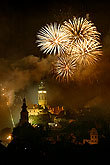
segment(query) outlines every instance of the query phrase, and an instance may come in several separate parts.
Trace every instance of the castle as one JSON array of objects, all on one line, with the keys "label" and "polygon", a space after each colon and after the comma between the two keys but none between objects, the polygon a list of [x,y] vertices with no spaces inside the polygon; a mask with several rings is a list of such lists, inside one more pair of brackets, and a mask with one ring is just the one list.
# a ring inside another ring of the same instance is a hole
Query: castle
[{"label": "castle", "polygon": [[[58,129],[62,127],[60,124],[60,121],[64,122],[64,119],[66,119],[66,118],[61,118],[60,114],[64,114],[64,116],[62,117],[65,117],[65,115],[63,107],[58,107],[60,106],[53,108],[49,108],[51,107],[47,105],[47,92],[44,84],[41,80],[41,82],[38,89],[38,104],[34,104],[30,109],[30,107],[26,105],[26,101],[24,97],[23,101],[22,110],[20,114],[21,114],[20,121],[19,125],[20,124],[21,125],[29,122],[34,127],[38,126],[39,128],[40,124],[46,128],[46,125],[53,129]],[[91,145],[96,144],[98,144],[98,133],[96,129],[94,128],[93,127],[90,131],[90,138],[88,139],[83,139],[83,144],[87,143]],[[66,121],[66,123],[70,124],[71,122],[75,122],[75,120],[71,119],[67,119]],[[71,139],[72,137],[74,142],[75,138],[74,134],[71,134]],[[57,135],[57,141],[59,138],[60,134]]]},{"label": "castle", "polygon": [[28,110],[29,122],[30,123],[33,125],[37,125],[38,123],[38,117],[40,118],[39,121],[40,121],[41,117],[45,118],[43,119],[48,121],[48,117],[49,119],[50,115],[54,114],[52,115],[58,115],[61,111],[65,111],[64,110],[63,106],[59,107],[61,106],[56,107],[52,107],[47,104],[47,91],[45,87],[45,85],[43,81],[41,81],[38,87],[38,104],[30,105],[28,105],[27,112]]}]

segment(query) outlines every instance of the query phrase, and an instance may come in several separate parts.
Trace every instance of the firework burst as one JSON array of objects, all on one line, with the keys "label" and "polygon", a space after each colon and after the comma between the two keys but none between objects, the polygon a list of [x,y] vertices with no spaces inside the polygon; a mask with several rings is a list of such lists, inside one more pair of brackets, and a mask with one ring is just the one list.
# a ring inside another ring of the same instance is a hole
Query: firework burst
[{"label": "firework burst", "polygon": [[64,54],[60,56],[57,56],[56,61],[55,59],[53,66],[54,64],[54,72],[56,76],[56,79],[63,80],[68,82],[70,79],[73,79],[73,75],[75,71],[76,67],[75,61],[73,57],[69,55],[65,54]]},{"label": "firework burst", "polygon": [[68,37],[68,45],[74,45],[74,43],[77,43],[84,40],[84,39],[89,40],[91,37],[95,39],[93,40],[96,40],[100,38],[100,34],[97,30],[93,23],[92,22],[87,20],[88,19],[84,18],[86,19],[82,18],[78,17],[80,18],[73,17],[73,20],[68,19],[70,20],[68,22],[66,21],[65,20],[64,25],[61,26],[63,32],[65,33],[66,37],[67,39]]},{"label": "firework burst", "polygon": [[60,23],[58,26],[57,23],[55,23],[53,24],[48,25],[48,24],[44,27],[42,27],[38,34],[37,35],[37,36],[39,40],[35,41],[38,43],[38,47],[41,47],[41,51],[43,51],[43,53],[50,54],[54,53],[54,55],[58,53],[59,54],[64,51],[64,43],[68,41],[65,38],[64,34],[61,30],[61,28]]},{"label": "firework burst", "polygon": [[37,36],[39,40],[37,40],[38,46],[41,47],[41,51],[43,51],[43,53],[56,55],[56,58],[53,65],[54,68],[54,72],[56,76],[56,79],[70,81],[68,80],[73,80],[75,74],[76,68],[79,69],[83,67],[87,68],[87,66],[94,64],[99,60],[102,54],[102,46],[100,43],[100,34],[97,30],[97,29],[93,23],[85,18],[78,17],[80,18],[73,17],[73,19],[68,21],[66,21],[61,25],[56,23],[48,25],[48,23],[46,26],[42,27]]},{"label": "firework burst", "polygon": [[90,39],[91,40],[86,41],[88,40],[81,41],[74,46],[73,45],[72,54],[79,65],[90,65],[96,63],[98,60],[102,55],[102,49],[101,51],[102,46],[101,45],[98,41]]}]

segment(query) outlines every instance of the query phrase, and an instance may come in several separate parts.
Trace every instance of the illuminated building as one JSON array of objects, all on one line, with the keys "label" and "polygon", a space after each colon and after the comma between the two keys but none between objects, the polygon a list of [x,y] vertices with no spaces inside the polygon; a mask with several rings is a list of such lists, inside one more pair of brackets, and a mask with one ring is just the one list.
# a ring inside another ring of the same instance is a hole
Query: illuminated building
[{"label": "illuminated building", "polygon": [[38,104],[30,105],[28,105],[29,122],[30,123],[33,125],[37,125],[38,123],[38,118],[42,116],[44,119],[45,120],[47,119],[48,121],[49,116],[51,117],[50,115],[52,114],[57,115],[62,111],[64,111],[63,106],[61,107],[59,106],[55,107],[51,107],[51,106],[47,104],[47,91],[45,87],[45,85],[43,81],[41,81],[39,86],[38,87]]},{"label": "illuminated building", "polygon": [[90,139],[83,139],[83,144],[88,143],[92,145],[94,144],[98,144],[98,133],[96,129],[94,128],[93,127],[90,131]]},{"label": "illuminated building", "polygon": [[52,107],[48,105],[49,112],[52,114],[58,115],[61,111],[65,111],[64,110],[63,106],[59,107],[61,106],[53,107]]},{"label": "illuminated building", "polygon": [[47,92],[45,88],[44,82],[41,81],[41,82],[38,89],[38,105],[41,105],[44,109],[46,105],[47,107]]}]

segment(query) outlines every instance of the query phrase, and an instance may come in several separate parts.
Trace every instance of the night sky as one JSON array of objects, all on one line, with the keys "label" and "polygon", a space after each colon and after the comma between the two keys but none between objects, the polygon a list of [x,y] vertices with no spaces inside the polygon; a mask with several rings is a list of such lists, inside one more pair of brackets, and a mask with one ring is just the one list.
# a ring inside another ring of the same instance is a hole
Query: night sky
[{"label": "night sky", "polygon": [[[29,104],[36,103],[37,99],[37,88],[41,78],[45,77],[45,80],[48,91],[48,103],[52,105],[63,105],[72,111],[75,109],[83,107],[96,107],[102,109],[106,115],[110,114],[110,74],[110,19],[110,8],[109,1],[81,1],[67,0],[59,1],[61,0],[51,1],[52,0],[44,1],[13,1],[9,0],[11,1],[0,2],[0,77],[0,81],[1,87],[5,87],[9,93],[8,96],[10,99],[10,108],[12,109],[14,117],[17,122],[18,118],[18,115],[21,109],[21,99],[25,96]],[[73,82],[68,83],[61,83],[55,80],[49,73],[52,56],[49,56],[42,53],[35,42],[37,38],[36,39],[36,35],[39,29],[47,24],[57,22],[61,24],[66,20],[74,16],[81,17],[86,17],[87,12],[89,14],[90,20],[94,23],[98,30],[101,34],[101,40],[103,47],[103,55],[102,59],[98,62],[96,66],[88,68],[88,70],[84,71],[82,70],[78,75],[78,79]],[[6,127],[9,123],[9,113],[6,107],[2,97],[0,99],[1,103],[0,108],[0,128]]]}]

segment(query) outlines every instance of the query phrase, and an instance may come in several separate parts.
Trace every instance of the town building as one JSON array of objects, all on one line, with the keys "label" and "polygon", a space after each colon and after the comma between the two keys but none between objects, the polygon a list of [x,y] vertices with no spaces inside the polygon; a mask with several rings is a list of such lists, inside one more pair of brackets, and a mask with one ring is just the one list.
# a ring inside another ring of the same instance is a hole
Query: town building
[{"label": "town building", "polygon": [[90,139],[83,139],[83,144],[87,143],[91,145],[96,144],[98,144],[98,133],[96,129],[97,128],[92,128],[90,131]]}]

